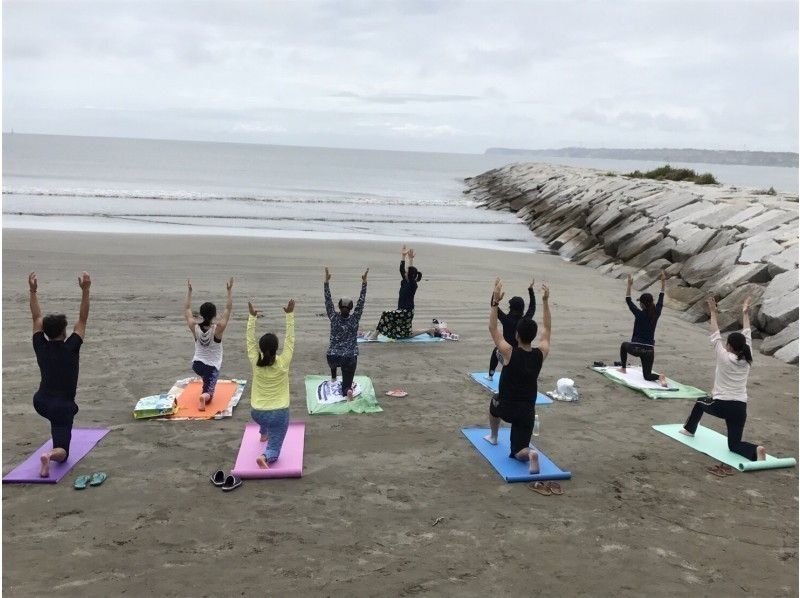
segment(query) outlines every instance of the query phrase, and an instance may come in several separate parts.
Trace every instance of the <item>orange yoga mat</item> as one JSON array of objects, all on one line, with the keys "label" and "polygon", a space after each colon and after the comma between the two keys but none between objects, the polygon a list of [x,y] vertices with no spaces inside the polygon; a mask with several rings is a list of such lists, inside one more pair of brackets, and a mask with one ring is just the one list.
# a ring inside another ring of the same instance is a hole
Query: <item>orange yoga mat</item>
[{"label": "orange yoga mat", "polygon": [[237,382],[227,381],[220,381],[216,384],[214,395],[211,402],[207,403],[205,411],[199,411],[199,397],[202,392],[202,381],[195,381],[188,384],[181,394],[177,398],[178,409],[172,417],[181,418],[204,419],[209,419],[213,418],[215,414],[226,409],[238,386]]}]

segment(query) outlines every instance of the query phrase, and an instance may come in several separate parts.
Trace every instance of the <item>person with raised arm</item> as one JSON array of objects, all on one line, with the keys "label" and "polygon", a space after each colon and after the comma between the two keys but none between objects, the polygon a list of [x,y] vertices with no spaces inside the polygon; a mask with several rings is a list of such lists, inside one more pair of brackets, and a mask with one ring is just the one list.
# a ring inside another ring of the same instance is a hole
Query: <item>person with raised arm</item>
[{"label": "person with raised arm", "polygon": [[288,429],[290,416],[290,379],[289,374],[295,343],[294,316],[295,301],[291,298],[284,309],[286,326],[283,351],[278,355],[279,342],[276,334],[269,332],[264,334],[256,341],[255,333],[257,319],[261,312],[255,308],[252,300],[248,302],[249,314],[246,335],[247,355],[252,367],[253,379],[251,394],[251,417],[260,426],[260,441],[267,443],[263,454],[256,459],[259,468],[266,469],[279,458],[282,446]]},{"label": "person with raised arm", "polygon": [[626,303],[635,318],[632,336],[630,342],[623,342],[620,347],[620,360],[621,366],[618,371],[626,374],[627,358],[629,354],[640,357],[644,379],[651,382],[658,381],[663,388],[668,386],[667,379],[664,374],[656,374],[652,372],[654,361],[655,331],[657,323],[662,311],[666,278],[664,271],[660,274],[661,290],[655,304],[651,293],[642,293],[638,299],[639,307],[634,304],[631,298],[633,279],[630,273],[627,278]]},{"label": "person with raised arm", "polygon": [[198,322],[194,317],[191,306],[192,300],[192,288],[191,279],[187,280],[187,294],[184,306],[184,313],[187,326],[192,334],[195,342],[195,350],[192,362],[192,369],[203,381],[202,393],[199,398],[199,410],[204,411],[207,404],[212,400],[221,368],[223,355],[222,338],[229,321],[233,305],[232,294],[234,280],[232,276],[226,284],[227,296],[225,309],[220,319],[215,322],[217,309],[214,303],[206,302],[201,305],[199,310],[202,321]]},{"label": "person with raised arm", "polygon": [[539,472],[538,452],[530,446],[535,417],[535,401],[538,391],[538,378],[544,361],[549,353],[551,337],[551,317],[549,305],[549,286],[542,284],[542,328],[538,347],[531,346],[537,335],[537,324],[531,319],[523,318],[519,320],[515,335],[516,347],[507,342],[498,326],[498,307],[503,296],[502,283],[498,277],[495,283],[489,317],[489,333],[505,362],[499,382],[499,392],[492,397],[489,408],[490,434],[483,439],[496,446],[501,419],[511,424],[509,457],[529,463],[529,472],[534,474]]},{"label": "person with raised arm", "polygon": [[38,278],[32,271],[28,278],[33,331],[32,341],[41,375],[40,385],[33,398],[33,405],[37,413],[48,420],[51,426],[52,449],[41,454],[40,477],[49,477],[51,460],[60,463],[68,459],[74,418],[79,409],[75,400],[79,373],[79,354],[86,332],[86,326],[89,314],[91,278],[85,270],[77,279],[82,293],[78,319],[70,336],[66,337],[67,319],[63,314],[43,316],[38,299]]},{"label": "person with raised arm", "polygon": [[[422,273],[413,265],[415,254],[414,250],[403,245],[401,252],[401,260],[399,270],[401,277],[397,309],[383,312],[374,331],[367,334],[366,338],[376,340],[380,334],[392,339],[412,338],[420,334],[426,333],[430,336],[435,336],[439,333],[435,327],[416,329],[412,328],[415,306],[414,298],[418,287],[418,283],[422,280]],[[406,258],[408,262],[408,269],[406,269]]]},{"label": "person with raised arm", "polygon": [[[516,328],[519,321],[523,318],[527,318],[532,319],[535,314],[536,306],[534,287],[535,279],[532,279],[528,289],[529,299],[529,303],[527,311],[525,311],[525,303],[522,297],[516,296],[512,297],[508,302],[509,310],[507,314],[498,307],[498,318],[502,326],[503,332],[503,337],[512,347],[517,346],[516,335]],[[490,358],[490,365],[487,378],[491,381],[497,368],[498,364],[503,365],[500,361],[502,357],[495,347],[492,351]]]},{"label": "person with raised arm", "polygon": [[359,298],[354,308],[352,299],[343,297],[338,300],[338,313],[334,308],[330,290],[330,284],[331,275],[328,267],[325,267],[325,273],[323,290],[326,312],[330,322],[330,341],[326,357],[331,373],[332,382],[336,383],[338,368],[342,370],[342,395],[346,395],[348,401],[352,400],[353,396],[352,386],[357,366],[358,350],[357,340],[358,336],[358,327],[363,310],[367,291],[368,267],[361,278],[362,282]]},{"label": "person with raised arm", "polygon": [[[762,446],[742,441],[743,432],[747,416],[747,383],[752,363],[752,341],[749,315],[750,297],[746,298],[742,306],[742,331],[730,333],[725,341],[722,340],[718,324],[717,306],[714,297],[710,296],[707,300],[710,316],[710,343],[715,351],[716,367],[712,396],[698,399],[693,408],[684,426],[680,431],[683,435],[694,436],[703,414],[708,414],[726,420],[728,449],[751,461],[766,460],[766,449]],[[732,472],[732,468],[721,463],[709,469],[710,473],[726,475]]]}]

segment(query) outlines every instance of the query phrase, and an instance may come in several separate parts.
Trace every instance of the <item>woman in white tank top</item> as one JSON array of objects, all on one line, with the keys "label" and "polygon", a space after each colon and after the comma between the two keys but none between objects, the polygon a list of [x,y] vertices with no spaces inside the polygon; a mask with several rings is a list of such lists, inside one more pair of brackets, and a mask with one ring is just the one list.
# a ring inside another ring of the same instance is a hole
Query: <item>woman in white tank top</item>
[{"label": "woman in white tank top", "polygon": [[222,337],[229,320],[232,308],[232,299],[233,277],[226,283],[227,297],[225,309],[219,321],[214,322],[216,314],[216,307],[213,303],[207,302],[202,304],[199,311],[202,318],[200,322],[195,319],[191,308],[192,290],[191,279],[187,281],[188,290],[184,306],[185,317],[187,325],[195,340],[195,350],[192,362],[192,370],[203,379],[202,393],[199,398],[199,410],[204,411],[207,404],[213,400],[214,391],[221,367],[223,354]]}]

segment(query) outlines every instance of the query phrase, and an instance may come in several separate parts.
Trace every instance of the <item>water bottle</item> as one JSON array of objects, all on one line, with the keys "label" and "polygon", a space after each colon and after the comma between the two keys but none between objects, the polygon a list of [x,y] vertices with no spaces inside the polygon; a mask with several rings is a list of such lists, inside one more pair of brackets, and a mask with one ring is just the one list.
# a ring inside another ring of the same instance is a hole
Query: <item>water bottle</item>
[{"label": "water bottle", "polygon": [[540,424],[539,415],[535,414],[534,424],[533,429],[533,436],[538,436],[540,432]]}]

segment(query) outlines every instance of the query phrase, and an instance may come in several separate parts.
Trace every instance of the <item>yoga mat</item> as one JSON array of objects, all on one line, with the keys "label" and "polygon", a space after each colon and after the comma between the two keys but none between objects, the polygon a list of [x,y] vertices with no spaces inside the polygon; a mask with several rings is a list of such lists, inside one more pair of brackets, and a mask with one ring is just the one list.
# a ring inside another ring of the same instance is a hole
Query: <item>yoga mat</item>
[{"label": "yoga mat", "polygon": [[[492,381],[487,379],[488,372],[474,372],[469,374],[473,380],[488,390],[494,393],[499,393],[499,384],[500,372],[496,372]],[[541,405],[552,404],[553,400],[541,393],[537,393],[536,401],[535,405]]]},{"label": "yoga mat", "polygon": [[319,384],[329,379],[327,376],[305,376],[305,383],[308,414],[315,414],[377,413],[383,411],[378,403],[371,379],[365,376],[355,376],[354,379],[362,389],[361,394],[349,402],[341,402],[329,404],[320,404],[317,399],[317,389]]},{"label": "yoga mat", "polygon": [[301,421],[290,422],[278,460],[270,465],[269,469],[260,469],[255,461],[263,452],[266,444],[260,441],[259,425],[255,423],[246,424],[241,444],[232,473],[243,479],[256,479],[302,477],[305,423]]},{"label": "yoga mat", "polygon": [[628,367],[626,376],[616,371],[617,366],[608,366],[604,367],[589,367],[594,371],[614,382],[641,392],[651,399],[695,399],[708,396],[706,392],[700,389],[677,382],[667,377],[669,388],[665,389],[657,383],[646,381],[642,376],[642,371],[640,367]]},{"label": "yoga mat", "polygon": [[178,418],[203,419],[212,419],[219,412],[226,410],[239,385],[232,381],[221,381],[217,383],[212,401],[206,404],[205,411],[199,411],[199,397],[202,392],[202,381],[197,380],[189,383],[177,398],[178,408],[173,417]]},{"label": "yoga mat", "polygon": [[562,470],[549,459],[542,451],[537,448],[539,455],[540,472],[536,474],[529,474],[528,462],[523,462],[509,456],[510,452],[510,428],[504,427],[499,430],[497,446],[489,444],[483,437],[490,433],[488,428],[466,428],[461,430],[466,437],[489,462],[506,482],[518,482],[571,479],[571,472]]},{"label": "yoga mat", "polygon": [[440,337],[431,337],[425,332],[414,337],[399,339],[392,339],[380,334],[376,340],[368,340],[360,336],[356,339],[358,343],[419,343],[442,342],[446,340]]},{"label": "yoga mat", "polygon": [[726,436],[699,425],[694,437],[683,435],[678,431],[684,426],[680,424],[667,424],[665,425],[653,425],[653,429],[674,439],[689,447],[706,454],[717,460],[742,471],[748,471],[792,467],[796,466],[796,460],[792,458],[778,458],[768,455],[765,461],[750,461],[728,449]]},{"label": "yoga mat", "polygon": [[44,452],[52,449],[52,439],[46,442],[22,463],[2,478],[3,483],[57,483],[111,430],[103,428],[73,428],[68,459],[64,463],[50,462],[50,476],[46,478],[39,477],[41,464],[40,455]]}]

